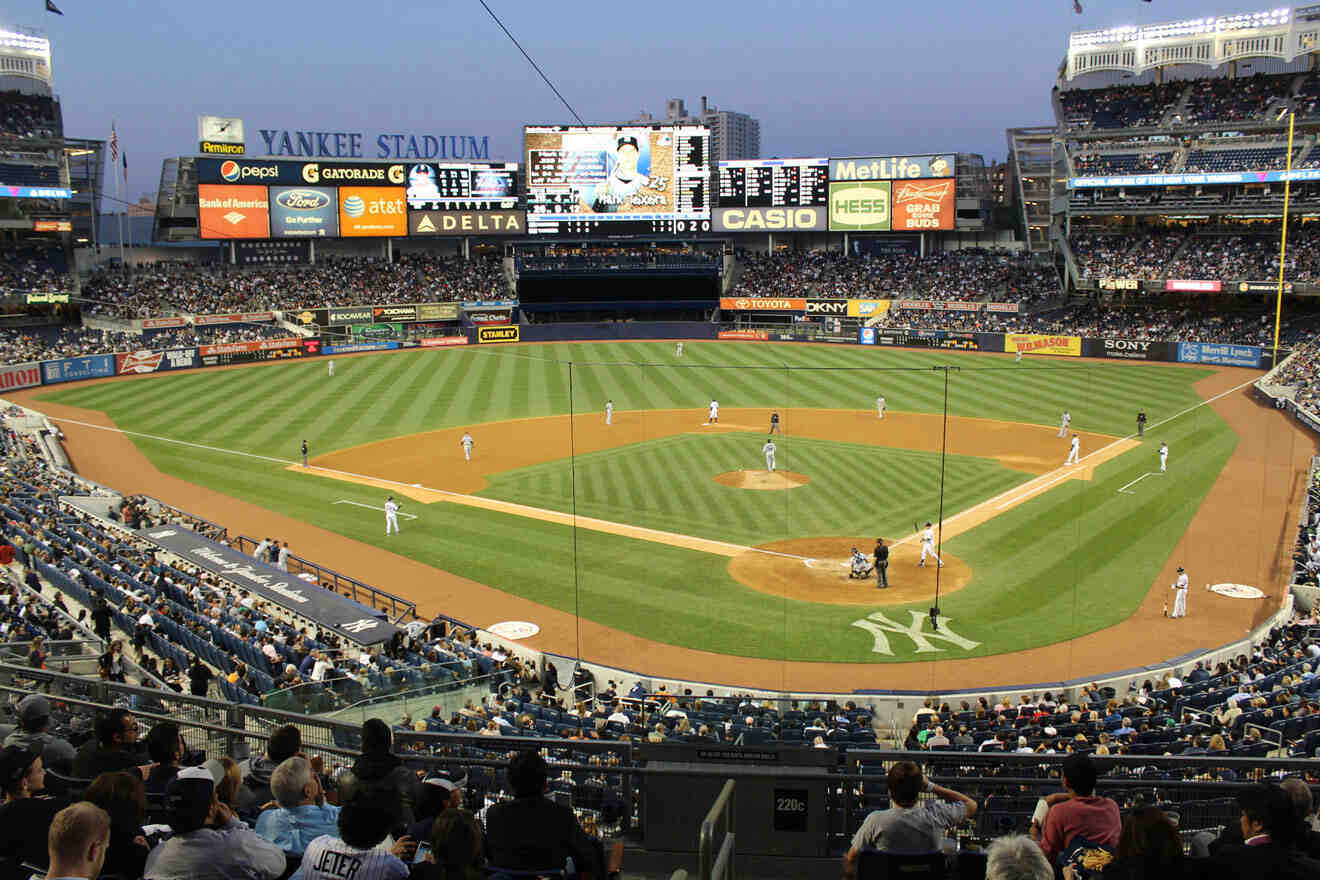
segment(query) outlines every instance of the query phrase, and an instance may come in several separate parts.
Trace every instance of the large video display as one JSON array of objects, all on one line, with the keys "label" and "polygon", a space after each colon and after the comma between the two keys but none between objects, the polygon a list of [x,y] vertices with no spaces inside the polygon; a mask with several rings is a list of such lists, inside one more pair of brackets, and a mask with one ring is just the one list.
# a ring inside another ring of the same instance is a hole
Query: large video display
[{"label": "large video display", "polygon": [[786,159],[729,160],[719,162],[719,207],[800,207],[826,206],[828,201],[829,158],[790,158]]},{"label": "large video display", "polygon": [[655,234],[702,232],[711,230],[709,187],[710,183],[709,130],[705,126],[657,125],[649,126],[529,126],[525,128],[528,232],[534,234]]},{"label": "large video display", "polygon": [[516,209],[519,195],[516,163],[436,163],[424,162],[408,165],[407,201],[411,210],[471,210]]}]

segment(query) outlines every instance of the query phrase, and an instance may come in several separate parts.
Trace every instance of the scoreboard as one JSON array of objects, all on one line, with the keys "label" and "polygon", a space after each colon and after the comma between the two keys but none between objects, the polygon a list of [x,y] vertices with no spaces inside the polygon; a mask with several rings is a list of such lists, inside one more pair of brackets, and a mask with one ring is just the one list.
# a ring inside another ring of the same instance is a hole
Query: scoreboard
[{"label": "scoreboard", "polygon": [[663,124],[627,126],[529,126],[525,128],[528,234],[610,235],[677,234],[711,231],[709,129],[704,126]]},{"label": "scoreboard", "polygon": [[517,207],[518,195],[517,163],[425,163],[409,164],[407,199],[409,208],[414,210],[491,209],[512,209]]},{"label": "scoreboard", "polygon": [[791,158],[789,159],[720,161],[718,174],[719,202],[720,207],[815,207],[828,205],[828,184],[829,160],[825,158]]}]

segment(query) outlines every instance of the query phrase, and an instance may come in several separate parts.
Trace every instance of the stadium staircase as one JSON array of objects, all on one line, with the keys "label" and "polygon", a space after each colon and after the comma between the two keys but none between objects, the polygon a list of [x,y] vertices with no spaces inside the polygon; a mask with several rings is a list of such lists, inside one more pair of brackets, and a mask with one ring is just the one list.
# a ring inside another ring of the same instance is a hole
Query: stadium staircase
[{"label": "stadium staircase", "polygon": [[1175,120],[1181,119],[1184,115],[1191,98],[1192,87],[1190,84],[1184,88],[1178,100],[1172,103],[1167,111],[1162,116],[1158,124],[1159,127],[1164,128],[1174,123]]},{"label": "stadium staircase", "polygon": [[[1185,251],[1192,247],[1197,237],[1195,234],[1187,236],[1180,244],[1178,248],[1173,252],[1165,263],[1165,267],[1170,267],[1175,265]],[[1160,280],[1168,278],[1168,268],[1162,268],[1158,277]]]}]

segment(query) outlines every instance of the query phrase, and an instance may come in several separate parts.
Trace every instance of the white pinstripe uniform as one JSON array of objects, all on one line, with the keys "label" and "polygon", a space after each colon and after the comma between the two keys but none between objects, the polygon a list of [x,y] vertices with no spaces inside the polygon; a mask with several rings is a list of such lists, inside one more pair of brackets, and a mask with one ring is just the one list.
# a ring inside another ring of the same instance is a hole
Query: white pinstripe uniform
[{"label": "white pinstripe uniform", "polygon": [[1162,443],[1159,450],[1160,466],[1160,472],[1162,473],[1166,472],[1167,467],[1168,449],[1167,443]]},{"label": "white pinstripe uniform", "polygon": [[612,417],[614,410],[614,406],[611,399],[605,404],[605,423],[609,426],[612,422]]},{"label": "white pinstripe uniform", "polygon": [[1069,411],[1064,410],[1061,416],[1061,423],[1058,435],[1057,436],[1061,438],[1065,436],[1071,421],[1071,416]]},{"label": "white pinstripe uniform", "polygon": [[400,506],[391,496],[384,504],[384,509],[386,521],[386,532],[387,536],[391,533],[391,529],[396,534],[400,532],[397,516]]},{"label": "white pinstripe uniform", "polygon": [[1170,588],[1175,591],[1174,609],[1170,617],[1175,618],[1186,617],[1187,611],[1187,598],[1189,587],[1189,579],[1186,573],[1180,567],[1178,579]]},{"label": "white pinstripe uniform", "polygon": [[297,872],[303,880],[402,880],[409,875],[409,867],[395,855],[381,848],[359,849],[332,835],[323,835],[311,841],[304,852],[303,863]]},{"label": "white pinstripe uniform", "polygon": [[878,419],[883,419],[884,411],[886,406],[886,402],[884,396],[878,396],[876,399],[877,415]]},{"label": "white pinstripe uniform", "polygon": [[935,548],[935,536],[933,527],[928,523],[921,536],[921,544],[922,548],[919,566],[924,566],[928,555],[934,558],[940,567],[944,564],[937,554]]},{"label": "white pinstripe uniform", "polygon": [[712,399],[709,405],[708,421],[711,423],[718,423],[719,405],[718,400]]},{"label": "white pinstripe uniform", "polygon": [[767,440],[763,446],[762,450],[765,458],[766,466],[766,471],[773,472],[776,470],[776,458],[775,460],[776,446],[772,440]]},{"label": "white pinstripe uniform", "polygon": [[1070,445],[1070,451],[1064,465],[1077,464],[1078,460],[1080,445],[1080,441],[1078,435],[1073,435]]},{"label": "white pinstripe uniform", "polygon": [[466,462],[471,460],[471,453],[474,443],[474,441],[470,434],[465,432],[460,439],[460,444],[463,448]]}]

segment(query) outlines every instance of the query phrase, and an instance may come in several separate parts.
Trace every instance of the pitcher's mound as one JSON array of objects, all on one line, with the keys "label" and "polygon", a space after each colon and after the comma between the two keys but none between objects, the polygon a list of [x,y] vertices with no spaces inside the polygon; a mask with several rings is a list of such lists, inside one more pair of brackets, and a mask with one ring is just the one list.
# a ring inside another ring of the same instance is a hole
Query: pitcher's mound
[{"label": "pitcher's mound", "polygon": [[[850,549],[854,546],[869,557],[874,546],[874,536],[790,539],[768,543],[732,558],[727,569],[733,578],[753,589],[779,597],[829,604],[858,605],[888,605],[930,601],[935,595],[936,569],[933,561],[919,568],[920,547],[911,542],[891,547],[887,589],[878,589],[874,573],[866,580],[849,578]],[[946,552],[944,568],[940,570],[940,596],[962,589],[972,580],[972,570],[965,561]]]},{"label": "pitcher's mound", "polygon": [[806,484],[810,481],[807,476],[793,472],[783,471],[770,472],[757,470],[742,470],[722,473],[713,477],[716,483],[734,488],[760,490],[777,490],[792,489]]}]

